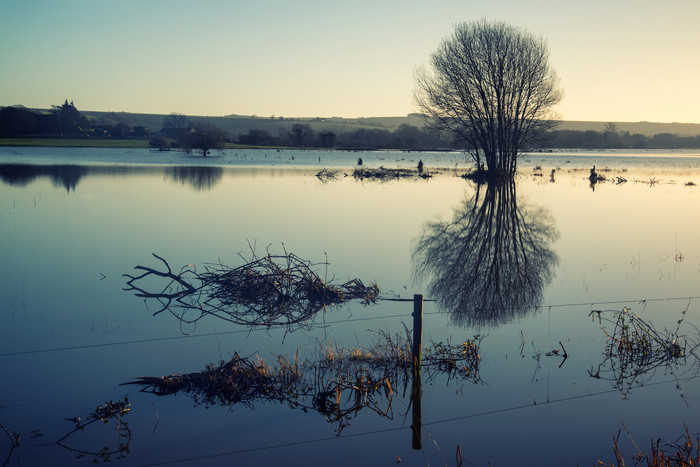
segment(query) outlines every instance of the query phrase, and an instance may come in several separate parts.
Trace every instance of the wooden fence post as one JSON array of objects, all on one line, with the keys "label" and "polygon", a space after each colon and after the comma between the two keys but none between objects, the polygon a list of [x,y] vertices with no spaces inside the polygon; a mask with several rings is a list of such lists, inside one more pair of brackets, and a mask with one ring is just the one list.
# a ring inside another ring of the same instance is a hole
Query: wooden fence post
[{"label": "wooden fence post", "polygon": [[422,355],[422,342],[423,320],[423,295],[419,294],[415,294],[414,297],[413,324],[413,331],[412,354],[414,362],[414,374],[420,375]]}]

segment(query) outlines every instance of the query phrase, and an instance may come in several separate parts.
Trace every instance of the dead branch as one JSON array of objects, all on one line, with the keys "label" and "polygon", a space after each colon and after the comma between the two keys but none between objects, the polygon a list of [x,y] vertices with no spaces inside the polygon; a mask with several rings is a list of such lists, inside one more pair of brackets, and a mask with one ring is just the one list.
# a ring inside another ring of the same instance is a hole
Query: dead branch
[{"label": "dead branch", "polygon": [[[251,259],[241,266],[234,268],[221,264],[205,264],[203,273],[185,266],[178,274],[174,273],[166,260],[157,255],[152,254],[164,264],[165,271],[139,265],[134,268],[144,272],[137,276],[123,274],[129,279],[124,290],[135,291],[137,296],[158,301],[162,307],[154,315],[167,310],[183,323],[192,324],[208,314],[230,322],[252,327],[263,326],[285,326],[289,331],[312,325],[314,316],[321,310],[329,306],[360,298],[367,305],[378,300],[379,288],[376,283],[366,286],[358,278],[339,285],[324,281],[313,269],[315,265],[291,253],[276,255],[269,254],[258,258],[253,251]],[[149,289],[141,282],[155,278],[168,280],[162,288]]]}]

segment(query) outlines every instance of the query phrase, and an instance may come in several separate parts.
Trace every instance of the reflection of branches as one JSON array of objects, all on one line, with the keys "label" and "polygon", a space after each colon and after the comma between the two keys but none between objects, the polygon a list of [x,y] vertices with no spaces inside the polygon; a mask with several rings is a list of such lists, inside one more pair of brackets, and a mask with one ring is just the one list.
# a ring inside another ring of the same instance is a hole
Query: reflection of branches
[{"label": "reflection of branches", "polygon": [[[117,455],[116,459],[124,459],[129,452],[129,446],[132,438],[131,431],[127,424],[122,419],[131,409],[126,397],[124,400],[115,402],[111,401],[106,402],[103,406],[98,406],[96,410],[90,414],[85,419],[77,418],[68,419],[75,424],[74,428],[56,442],[60,446],[77,454],[79,458],[86,455],[95,456],[93,462],[97,463],[98,461],[111,462],[113,455]],[[66,444],[67,440],[78,431],[83,431],[95,422],[99,421],[106,424],[113,419],[116,421],[117,441],[118,445],[114,448],[110,448],[106,446],[97,451],[72,447]]]},{"label": "reflection of branches", "polygon": [[10,439],[11,443],[13,447],[16,447],[20,445],[20,442],[21,434],[10,431],[5,425],[0,422],[0,428],[2,428],[7,434]]},{"label": "reflection of branches", "polygon": [[331,170],[324,168],[314,175],[324,184],[337,179],[338,175],[338,171],[336,170]]},{"label": "reflection of branches", "polygon": [[[256,402],[278,401],[287,405],[291,408],[318,412],[330,423],[337,424],[336,432],[340,434],[361,411],[368,410],[384,417],[393,418],[392,402],[395,390],[402,386],[404,393],[412,374],[413,364],[409,334],[392,336],[385,332],[379,332],[374,345],[368,349],[357,348],[349,349],[329,345],[322,349],[317,361],[300,361],[297,354],[292,359],[278,356],[275,366],[268,366],[261,358],[250,359],[234,354],[229,361],[207,366],[204,371],[163,377],[141,377],[125,384],[137,384],[143,386],[142,391],[162,396],[183,392],[188,393],[196,404],[230,406],[237,404],[253,407]],[[440,343],[427,347],[423,359],[423,366],[429,379],[439,374],[447,374],[449,378],[479,382],[479,346],[482,338],[478,336],[461,344]]]},{"label": "reflection of branches", "polygon": [[2,465],[4,466],[9,465],[10,459],[11,459],[15,449],[20,445],[20,441],[21,435],[20,433],[16,433],[7,428],[1,421],[0,426],[7,434],[10,440],[12,446],[5,461]]},{"label": "reflection of branches", "polygon": [[549,214],[543,208],[535,209],[519,206],[516,201],[515,183],[511,181],[498,184],[489,184],[482,201],[480,185],[475,195],[456,211],[451,221],[429,223],[416,245],[413,255],[414,275],[417,281],[429,276],[428,292],[437,299],[440,306],[451,313],[455,323],[469,325],[504,324],[540,302],[543,289],[551,280],[553,267],[558,263],[558,257],[549,246],[558,236]]},{"label": "reflection of branches", "polygon": [[84,166],[72,165],[48,165],[44,166],[40,165],[22,164],[2,164],[0,167],[0,179],[10,184],[21,185],[25,185],[31,182],[38,177],[45,176],[50,178],[55,186],[65,188],[67,192],[74,191],[82,177],[88,174],[88,168]]},{"label": "reflection of branches", "polygon": [[223,175],[223,169],[220,167],[180,166],[166,167],[166,175],[176,181],[188,184],[197,191],[201,191],[210,189],[220,181]]},{"label": "reflection of branches", "polygon": [[[678,333],[684,318],[678,321],[678,325],[675,331],[657,332],[652,326],[626,307],[619,311],[591,311],[590,315],[597,315],[600,323],[605,322],[612,325],[612,331],[608,332],[604,326],[602,328],[608,340],[604,353],[604,359],[595,372],[591,369],[589,373],[591,377],[613,381],[613,388],[620,390],[625,399],[628,395],[635,385],[643,386],[644,382],[643,377],[647,375],[652,376],[658,368],[665,368],[671,371],[679,365],[686,363],[688,355],[693,355],[699,344],[696,344],[689,350],[687,337]],[[612,318],[606,317],[612,313]]]},{"label": "reflection of branches", "polygon": [[[165,266],[165,271],[139,265],[134,268],[145,272],[138,276],[124,275],[128,278],[126,290],[134,290],[137,296],[157,300],[162,307],[153,314],[168,310],[183,324],[193,324],[206,315],[212,315],[231,322],[248,326],[284,326],[291,330],[309,325],[314,316],[326,306],[354,299],[362,299],[366,304],[376,301],[379,291],[376,282],[366,287],[358,278],[337,286],[325,281],[312,270],[313,264],[292,254],[256,256],[254,252],[251,261],[237,268],[231,268],[222,264],[207,264],[204,272],[198,273],[192,266],[187,266],[175,274],[166,260],[154,254]],[[168,280],[165,287],[147,290],[140,281],[161,278]]]}]

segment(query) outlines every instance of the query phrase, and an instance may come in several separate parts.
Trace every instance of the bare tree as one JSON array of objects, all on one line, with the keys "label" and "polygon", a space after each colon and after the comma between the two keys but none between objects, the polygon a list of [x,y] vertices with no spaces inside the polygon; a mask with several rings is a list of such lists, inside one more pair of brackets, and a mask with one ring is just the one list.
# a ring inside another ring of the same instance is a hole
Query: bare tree
[{"label": "bare tree", "polygon": [[183,133],[181,140],[181,145],[189,151],[196,150],[201,151],[202,156],[207,156],[212,149],[222,149],[227,136],[225,132],[209,122],[199,124],[195,124],[190,131]]},{"label": "bare tree", "polygon": [[164,117],[163,123],[163,127],[166,128],[182,129],[192,125],[189,119],[186,115],[179,113],[174,112]]},{"label": "bare tree", "polygon": [[613,135],[618,133],[618,125],[612,122],[609,122],[605,124],[605,129],[604,133],[607,134],[611,134]]},{"label": "bare tree", "polygon": [[483,171],[485,162],[488,178],[512,177],[515,173],[518,154],[529,144],[537,140],[557,123],[551,108],[563,98],[556,73],[549,64],[549,50],[545,40],[526,31],[503,23],[482,21],[457,24],[451,36],[445,38],[431,57],[429,70],[424,67],[417,70],[415,76],[416,81],[415,102],[434,128],[451,133],[470,153],[479,170]]}]

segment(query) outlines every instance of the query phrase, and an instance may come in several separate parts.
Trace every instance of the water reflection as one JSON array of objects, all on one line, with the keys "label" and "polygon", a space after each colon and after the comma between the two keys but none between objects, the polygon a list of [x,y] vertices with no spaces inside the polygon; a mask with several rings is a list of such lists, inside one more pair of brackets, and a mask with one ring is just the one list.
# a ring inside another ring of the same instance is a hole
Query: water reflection
[{"label": "water reflection", "polygon": [[[675,330],[657,330],[652,323],[646,321],[626,307],[621,310],[592,310],[590,314],[604,332],[607,338],[603,360],[594,372],[593,367],[588,372],[591,377],[612,382],[612,387],[620,392],[624,400],[628,398],[633,388],[643,386],[654,378],[655,374],[662,369],[664,375],[675,375],[675,371],[690,363],[690,367],[684,373],[684,377],[695,378],[700,372],[700,359],[696,352],[700,345],[695,339],[689,340],[688,335],[698,336],[698,330],[694,325],[688,334],[680,332],[690,305],[690,300],[688,306],[682,313]],[[681,390],[677,380],[677,389]]]},{"label": "water reflection", "polygon": [[531,307],[540,303],[544,287],[551,281],[553,269],[558,263],[558,256],[551,248],[551,243],[558,238],[558,232],[553,226],[554,220],[544,207],[533,207],[517,200],[515,182],[477,186],[477,192],[453,213],[453,220],[428,223],[413,252],[414,276],[416,280],[430,279],[427,288],[429,296],[435,298],[442,309],[450,312],[454,323],[466,326],[503,325],[524,314]]},{"label": "water reflection", "polygon": [[196,191],[210,190],[223,179],[224,168],[218,167],[180,166],[101,166],[79,165],[43,165],[21,164],[0,164],[0,179],[9,185],[25,186],[43,177],[50,179],[55,186],[65,188],[67,192],[75,191],[79,183],[84,177],[97,176],[119,176],[126,177],[136,175],[164,174],[165,177],[190,187]]},{"label": "water reflection", "polygon": [[260,356],[242,357],[235,351],[230,360],[207,365],[204,371],[164,376],[142,376],[120,385],[139,385],[142,392],[163,396],[185,393],[193,399],[195,405],[233,407],[240,405],[252,408],[261,403],[278,402],[292,409],[318,413],[334,426],[338,436],[362,413],[369,412],[390,420],[394,418],[394,397],[405,397],[411,381],[411,399],[413,418],[412,434],[414,446],[420,443],[421,422],[420,407],[422,392],[421,379],[416,374],[423,374],[431,385],[439,377],[463,386],[465,382],[480,383],[480,335],[459,345],[448,342],[432,342],[425,347],[425,354],[416,373],[409,334],[406,328],[405,334],[380,331],[375,334],[375,343],[369,348],[348,348],[323,342],[316,359],[301,360],[298,351],[292,356],[277,355],[272,364],[267,364]]},{"label": "water reflection", "polygon": [[223,174],[223,169],[219,167],[172,166],[165,169],[166,176],[177,182],[188,185],[196,191],[200,191],[209,190],[222,180]]},{"label": "water reflection", "polygon": [[[92,463],[105,462],[110,462],[114,460],[123,460],[130,451],[130,446],[132,439],[132,432],[124,418],[131,410],[131,406],[126,396],[123,401],[109,401],[98,407],[85,418],[75,417],[65,420],[70,421],[74,424],[72,429],[56,442],[57,445],[75,454],[77,458],[90,457]],[[115,436],[108,436],[112,443],[108,445],[99,437],[101,429],[107,426],[111,425]],[[97,446],[81,445],[89,442],[97,443]],[[93,432],[86,436],[85,431]]]},{"label": "water reflection", "polygon": [[6,164],[0,166],[0,178],[6,183],[11,185],[26,186],[41,177],[47,177],[53,182],[54,186],[66,188],[66,192],[75,191],[80,179],[88,173],[88,169],[86,166],[70,165],[48,165],[44,166],[21,164]]}]

